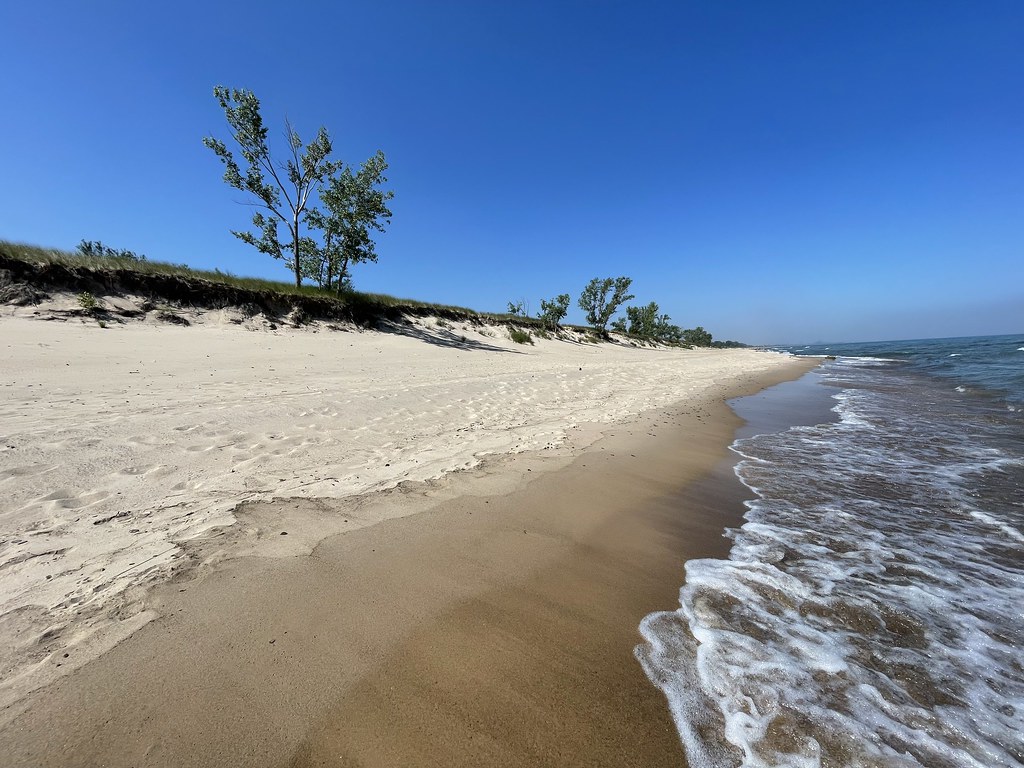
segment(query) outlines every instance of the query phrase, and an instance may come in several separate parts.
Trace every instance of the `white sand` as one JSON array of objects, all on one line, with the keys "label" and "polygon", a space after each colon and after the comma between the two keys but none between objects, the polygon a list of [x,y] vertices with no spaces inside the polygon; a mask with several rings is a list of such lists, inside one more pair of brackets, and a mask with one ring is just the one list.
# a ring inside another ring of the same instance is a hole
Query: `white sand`
[{"label": "white sand", "polygon": [[[254,331],[236,327],[182,327],[133,323],[101,330],[95,323],[59,322],[0,317],[0,696],[0,707],[86,662],[155,616],[145,608],[145,585],[167,577],[183,556],[179,543],[234,522],[232,512],[242,502],[287,497],[342,497],[376,491],[475,465],[483,455],[535,450],[570,451],[579,445],[565,439],[582,425],[623,421],[645,410],[713,391],[717,382],[759,373],[786,364],[782,355],[744,350],[667,350],[537,339],[536,347],[513,344],[500,328],[439,328],[431,320],[401,327],[401,333],[298,330]],[[354,527],[379,521],[352,519]]]}]

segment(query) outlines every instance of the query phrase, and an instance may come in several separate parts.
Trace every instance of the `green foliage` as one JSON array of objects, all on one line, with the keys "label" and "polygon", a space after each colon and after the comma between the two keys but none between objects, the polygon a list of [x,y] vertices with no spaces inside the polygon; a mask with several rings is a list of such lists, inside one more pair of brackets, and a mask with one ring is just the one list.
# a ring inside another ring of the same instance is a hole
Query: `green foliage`
[{"label": "green foliage", "polygon": [[696,328],[682,331],[682,342],[694,346],[708,347],[712,345],[712,335],[700,326]]},{"label": "green foliage", "polygon": [[94,312],[98,307],[98,302],[94,295],[89,292],[81,292],[77,298],[80,307],[88,312]]},{"label": "green foliage", "polygon": [[77,252],[86,257],[116,259],[123,259],[131,261],[138,261],[146,259],[145,255],[137,254],[133,251],[122,249],[115,249],[105,245],[99,241],[88,241],[83,239],[79,244],[77,248]]},{"label": "green foliage", "polygon": [[[321,126],[313,140],[306,145],[289,122],[285,120],[288,154],[284,163],[272,159],[258,99],[251,91],[216,86],[213,93],[223,111],[242,160],[241,164],[223,141],[209,136],[202,140],[225,165],[224,180],[228,185],[251,195],[258,209],[251,219],[256,232],[233,231],[234,235],[260,252],[284,261],[294,273],[296,286],[301,288],[303,277],[313,277],[321,287],[344,291],[347,284],[347,269],[350,264],[377,260],[368,229],[384,230],[381,221],[390,221],[391,212],[385,204],[394,194],[373,189],[385,180],[383,174],[388,165],[380,151],[354,173],[342,162],[329,159],[334,147],[327,131]],[[278,224],[284,224],[286,237],[279,237]],[[317,199],[325,205],[325,213],[316,208]],[[318,239],[307,232],[321,232]]]},{"label": "green foliage", "polygon": [[507,314],[516,317],[525,317],[527,314],[525,307],[525,302],[522,300],[514,302],[510,301],[507,305]]},{"label": "green foliage", "polygon": [[569,294],[561,294],[549,301],[541,300],[541,311],[538,315],[544,329],[552,332],[556,332],[562,319],[566,316],[571,299]]},{"label": "green foliage", "polygon": [[750,345],[732,340],[727,340],[725,341],[712,341],[710,347],[721,349],[742,348],[746,348]]},{"label": "green foliage", "polygon": [[632,281],[629,277],[618,277],[604,279],[594,278],[584,289],[579,299],[579,305],[586,313],[587,321],[603,334],[610,319],[624,302],[636,297],[627,293]]},{"label": "green foliage", "polygon": [[678,325],[670,324],[668,315],[663,315],[659,318],[657,334],[657,338],[665,343],[674,344],[681,344],[683,331]]},{"label": "green foliage", "polygon": [[645,306],[626,308],[628,327],[625,320],[620,318],[612,324],[612,329],[638,338],[670,344],[680,344],[683,332],[677,325],[671,324],[669,314],[659,314],[659,308],[656,302],[652,302]]},{"label": "green foliage", "polygon": [[[285,259],[285,249],[290,247],[291,259],[297,286],[301,284],[301,267],[300,254],[302,247],[300,225],[311,195],[333,169],[325,165],[333,145],[323,127],[304,153],[300,137],[286,121],[286,128],[291,157],[283,167],[272,159],[267,141],[268,131],[263,122],[258,98],[250,91],[216,86],[214,95],[225,114],[232,138],[237,145],[245,165],[244,171],[224,142],[212,137],[204,137],[203,143],[214,152],[225,166],[224,180],[230,186],[250,194],[267,213],[256,211],[251,219],[258,232],[258,236],[250,232],[232,231],[235,236],[264,253],[278,259]],[[278,236],[278,221],[286,225],[289,237],[283,241]]]},{"label": "green foliage", "polygon": [[646,339],[652,339],[656,337],[659,317],[658,315],[659,307],[654,301],[643,307],[626,307],[628,322],[628,333]]},{"label": "green foliage", "polygon": [[394,196],[393,191],[383,191],[376,188],[387,181],[384,172],[388,167],[384,154],[379,150],[374,156],[368,159],[355,174],[347,167],[338,175],[332,176],[320,197],[326,209],[326,214],[314,208],[307,213],[306,221],[312,229],[322,231],[323,248],[312,260],[310,274],[321,286],[342,291],[350,280],[348,271],[349,265],[378,261],[374,243],[370,235],[370,229],[384,233],[384,224],[390,223],[392,213],[387,204]]},{"label": "green foliage", "polygon": [[528,331],[524,331],[510,326],[509,331],[511,340],[518,344],[523,344],[528,343],[532,345],[534,343],[531,335]]}]

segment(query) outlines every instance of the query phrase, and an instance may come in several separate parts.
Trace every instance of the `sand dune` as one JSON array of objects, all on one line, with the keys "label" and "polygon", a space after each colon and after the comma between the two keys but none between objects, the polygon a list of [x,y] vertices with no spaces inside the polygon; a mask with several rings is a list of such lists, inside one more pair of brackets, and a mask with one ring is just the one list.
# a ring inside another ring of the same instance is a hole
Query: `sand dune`
[{"label": "sand dune", "polygon": [[[485,455],[538,450],[571,453],[596,434],[586,426],[624,420],[646,410],[714,391],[717,381],[755,375],[785,363],[783,356],[752,351],[646,349],[538,339],[535,347],[513,344],[500,328],[440,328],[429,320],[390,333],[294,329],[254,332],[235,327],[189,328],[132,324],[106,330],[90,325],[4,317],[0,329],[4,363],[0,377],[0,638],[3,685],[0,706],[88,661],[152,618],[143,601],[147,584],[164,579],[187,561],[180,544],[234,522],[233,510],[245,502],[294,497],[337,498],[368,493],[474,466]],[[346,521],[353,528],[378,522],[380,515]]]}]

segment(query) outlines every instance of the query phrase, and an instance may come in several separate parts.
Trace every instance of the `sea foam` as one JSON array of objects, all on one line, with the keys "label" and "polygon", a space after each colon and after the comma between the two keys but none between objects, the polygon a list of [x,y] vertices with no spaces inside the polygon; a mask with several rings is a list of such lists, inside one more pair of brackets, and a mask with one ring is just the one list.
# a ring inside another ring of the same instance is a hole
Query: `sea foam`
[{"label": "sea foam", "polygon": [[1024,669],[1018,649],[1024,644],[1024,581],[1023,512],[1015,491],[1024,477],[1020,456],[1009,453],[1002,431],[959,400],[944,399],[941,388],[921,391],[908,404],[904,388],[870,370],[877,362],[837,360],[831,371],[840,422],[736,441],[737,474],[755,495],[728,559],[688,561],[678,611],[648,615],[640,629],[647,642],[636,651],[649,677],[665,692],[692,765],[713,768],[728,766],[1015,766],[1024,761]]}]

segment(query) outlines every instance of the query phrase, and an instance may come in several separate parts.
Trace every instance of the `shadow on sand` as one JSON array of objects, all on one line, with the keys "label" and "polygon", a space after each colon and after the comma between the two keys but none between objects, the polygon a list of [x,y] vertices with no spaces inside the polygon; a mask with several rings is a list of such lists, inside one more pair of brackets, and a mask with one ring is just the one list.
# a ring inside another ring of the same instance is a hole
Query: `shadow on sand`
[{"label": "shadow on sand", "polygon": [[430,328],[409,322],[395,321],[384,321],[378,324],[377,329],[382,332],[401,335],[438,346],[469,351],[480,351],[522,354],[522,352],[478,341],[473,340],[444,328]]}]

